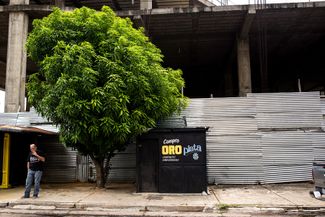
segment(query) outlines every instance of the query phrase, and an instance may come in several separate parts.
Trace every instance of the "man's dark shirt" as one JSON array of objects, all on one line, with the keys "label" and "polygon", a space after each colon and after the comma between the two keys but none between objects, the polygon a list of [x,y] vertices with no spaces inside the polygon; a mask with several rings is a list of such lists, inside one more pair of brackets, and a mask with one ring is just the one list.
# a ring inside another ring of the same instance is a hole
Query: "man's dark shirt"
[{"label": "man's dark shirt", "polygon": [[[43,171],[43,164],[45,163],[40,160],[30,152],[27,159],[27,162],[29,162],[29,169],[30,169],[34,171]],[[36,150],[38,151],[36,151],[38,155],[44,157],[44,155],[42,151]]]}]

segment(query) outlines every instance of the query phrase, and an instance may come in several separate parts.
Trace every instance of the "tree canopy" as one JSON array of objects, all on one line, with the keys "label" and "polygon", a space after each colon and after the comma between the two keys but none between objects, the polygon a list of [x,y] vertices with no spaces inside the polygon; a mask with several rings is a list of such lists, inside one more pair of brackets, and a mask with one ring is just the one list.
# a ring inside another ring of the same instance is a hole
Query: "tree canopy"
[{"label": "tree canopy", "polygon": [[68,12],[56,8],[49,16],[33,21],[33,29],[28,37],[26,45],[28,56],[39,65],[39,70],[30,76],[27,86],[29,101],[41,115],[49,119],[60,128],[60,134],[62,141],[66,144],[77,148],[79,152],[90,156],[96,165],[97,179],[97,185],[102,187],[105,183],[103,165],[105,159],[110,159],[116,150],[122,150],[129,139],[140,134],[148,129],[156,126],[157,121],[161,120],[180,110],[186,106],[187,99],[182,95],[181,90],[184,86],[181,70],[176,70],[162,67],[163,56],[159,48],[150,42],[143,29],[134,29],[130,19],[117,17],[109,7],[104,6],[100,12],[85,7]]}]

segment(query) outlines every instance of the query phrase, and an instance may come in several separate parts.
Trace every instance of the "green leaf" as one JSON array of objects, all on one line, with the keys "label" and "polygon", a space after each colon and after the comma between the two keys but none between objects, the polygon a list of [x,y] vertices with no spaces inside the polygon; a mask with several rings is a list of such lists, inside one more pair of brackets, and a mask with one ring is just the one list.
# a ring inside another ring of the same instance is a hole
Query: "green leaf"
[{"label": "green leaf", "polygon": [[116,151],[123,150],[128,140],[155,126],[158,121],[178,112],[187,105],[187,100],[179,91],[185,86],[181,71],[162,67],[163,56],[159,48],[152,44],[144,33],[143,28],[137,29],[133,28],[131,20],[117,17],[111,9],[105,6],[100,12],[85,7],[68,12],[56,8],[49,16],[33,21],[33,28],[28,37],[26,45],[28,56],[39,65],[39,71],[30,76],[27,86],[29,100],[39,113],[60,127],[60,136],[63,142],[77,148],[80,152],[102,159],[109,155],[113,156]]}]

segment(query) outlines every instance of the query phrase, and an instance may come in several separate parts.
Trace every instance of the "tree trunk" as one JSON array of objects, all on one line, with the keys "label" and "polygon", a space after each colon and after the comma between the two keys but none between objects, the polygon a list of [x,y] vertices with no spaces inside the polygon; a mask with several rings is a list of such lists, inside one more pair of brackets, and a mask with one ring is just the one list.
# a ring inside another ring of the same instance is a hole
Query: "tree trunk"
[{"label": "tree trunk", "polygon": [[106,181],[105,179],[105,175],[104,164],[103,166],[104,161],[99,159],[93,158],[92,159],[93,163],[95,164],[96,172],[96,186],[100,188],[104,188],[105,186]]}]

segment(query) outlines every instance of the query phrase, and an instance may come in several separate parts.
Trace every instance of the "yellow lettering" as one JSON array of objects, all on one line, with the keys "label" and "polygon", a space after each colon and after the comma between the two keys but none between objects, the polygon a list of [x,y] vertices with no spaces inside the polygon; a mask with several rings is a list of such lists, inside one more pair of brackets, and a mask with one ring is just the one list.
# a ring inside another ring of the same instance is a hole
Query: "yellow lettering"
[{"label": "yellow lettering", "polygon": [[181,155],[182,153],[182,146],[180,145],[176,145],[175,148],[175,154],[177,155]]},{"label": "yellow lettering", "polygon": [[168,155],[168,146],[164,145],[163,147],[162,145],[162,155]]},{"label": "yellow lettering", "polygon": [[163,145],[162,148],[162,155],[181,155],[183,150],[181,145]]},{"label": "yellow lettering", "polygon": [[169,155],[173,155],[176,153],[174,152],[175,146],[171,145],[170,145],[169,148]]}]

